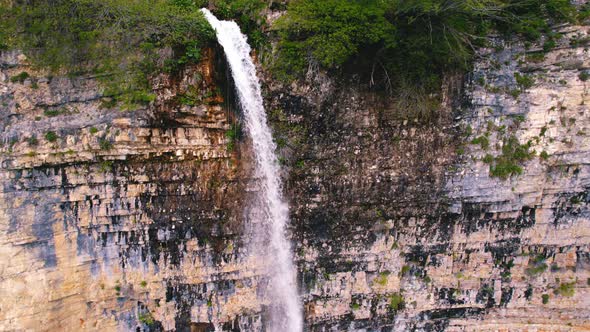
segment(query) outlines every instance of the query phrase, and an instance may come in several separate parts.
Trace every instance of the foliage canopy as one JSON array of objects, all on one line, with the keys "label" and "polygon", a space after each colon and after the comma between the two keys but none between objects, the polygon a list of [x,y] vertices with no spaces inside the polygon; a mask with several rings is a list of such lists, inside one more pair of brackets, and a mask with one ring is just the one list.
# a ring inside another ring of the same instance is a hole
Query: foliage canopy
[{"label": "foliage canopy", "polygon": [[289,5],[287,13],[274,25],[279,35],[279,54],[276,68],[284,74],[301,73],[311,66],[318,65],[328,70],[339,69],[353,64],[356,71],[360,68],[371,73],[371,80],[376,69],[384,72],[389,85],[402,85],[406,83],[419,84],[428,89],[438,89],[442,72],[467,68],[476,48],[485,45],[487,36],[492,29],[507,34],[517,33],[532,39],[538,38],[542,33],[548,32],[551,21],[575,20],[576,9],[566,0],[292,0]]}]

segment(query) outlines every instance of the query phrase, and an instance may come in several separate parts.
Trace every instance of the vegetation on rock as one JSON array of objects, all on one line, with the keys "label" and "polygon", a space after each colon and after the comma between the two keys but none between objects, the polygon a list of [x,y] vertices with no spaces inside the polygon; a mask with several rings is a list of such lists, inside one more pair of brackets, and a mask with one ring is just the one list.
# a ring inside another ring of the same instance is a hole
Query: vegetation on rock
[{"label": "vegetation on rock", "polygon": [[51,143],[56,142],[58,138],[58,136],[55,132],[51,131],[47,131],[49,132],[46,132],[45,137],[46,140]]},{"label": "vegetation on rock", "polygon": [[525,273],[530,276],[533,277],[538,275],[546,271],[548,267],[543,256],[537,256],[529,262],[529,266],[525,269]]},{"label": "vegetation on rock", "polygon": [[26,72],[24,71],[19,74],[11,77],[10,80],[13,83],[23,83],[26,79],[30,77],[30,75]]},{"label": "vegetation on rock", "polygon": [[570,297],[574,296],[575,292],[575,282],[571,282],[569,283],[561,283],[557,289],[553,293],[558,294],[566,297]]},{"label": "vegetation on rock", "polygon": [[396,311],[403,308],[404,302],[403,296],[399,293],[394,293],[389,296],[389,308],[392,310]]},{"label": "vegetation on rock", "polygon": [[518,140],[515,136],[511,136],[503,141],[502,154],[494,159],[494,160],[490,165],[490,176],[498,177],[505,179],[513,175],[520,175],[523,171],[521,164],[526,161],[530,160],[534,156],[535,152],[529,150],[532,144],[530,141],[525,144],[520,144]]},{"label": "vegetation on rock", "polygon": [[155,323],[155,321],[153,317],[150,312],[147,312],[139,314],[138,319],[141,323],[149,326]]},{"label": "vegetation on rock", "polygon": [[[443,74],[468,69],[477,47],[486,46],[490,32],[515,33],[534,41],[545,34],[547,42],[553,40],[549,27],[553,22],[584,20],[587,9],[576,10],[568,0],[384,0],[294,0],[288,2],[287,12],[272,26],[278,40],[276,58],[272,66],[277,77],[294,79],[310,68],[333,70],[347,68],[368,77],[371,84],[397,91],[411,91],[407,96],[425,95],[440,88]],[[235,19],[256,49],[267,45],[268,25],[262,12],[267,7],[283,9],[284,4],[259,0],[137,0],[133,1],[113,0],[63,0],[51,1],[33,0],[28,2],[6,1],[0,4],[0,49],[21,48],[37,65],[76,74],[92,73],[101,77],[107,83],[106,93],[117,101],[124,101],[127,106],[148,103],[153,100],[148,84],[149,78],[163,71],[174,72],[199,59],[201,48],[212,40],[214,33],[198,9],[208,5],[220,19]]]},{"label": "vegetation on rock", "polygon": [[[51,1],[33,0],[24,2],[16,1],[0,2],[0,49],[16,48],[21,49],[37,67],[47,68],[54,72],[66,72],[72,75],[89,74],[96,75],[106,84],[105,94],[125,103],[127,107],[148,103],[153,100],[149,78],[164,71],[175,72],[185,65],[199,60],[201,47],[213,40],[213,31],[199,11],[200,5],[192,1],[176,0],[133,1],[115,0],[90,1],[86,0],[61,0]],[[22,81],[25,77],[21,74],[17,80]]]},{"label": "vegetation on rock", "polygon": [[280,36],[277,65],[283,75],[302,73],[305,69],[319,66],[328,69],[336,69],[352,63],[357,71],[361,68],[369,72],[372,84],[379,71],[385,85],[395,88],[403,87],[404,82],[411,82],[435,91],[440,88],[442,76],[446,72],[466,69],[473,58],[475,49],[486,44],[488,34],[493,31],[509,34],[518,34],[533,41],[550,32],[550,23],[561,21],[574,21],[576,17],[575,7],[567,0],[477,0],[473,1],[451,0],[389,0],[383,1],[349,0],[295,0],[290,2],[287,12],[275,26]]}]

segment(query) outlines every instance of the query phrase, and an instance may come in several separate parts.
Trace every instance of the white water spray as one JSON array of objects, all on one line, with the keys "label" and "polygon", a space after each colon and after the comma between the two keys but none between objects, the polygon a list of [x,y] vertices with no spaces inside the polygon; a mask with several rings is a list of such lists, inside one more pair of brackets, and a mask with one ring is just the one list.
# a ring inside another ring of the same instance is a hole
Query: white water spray
[{"label": "white water spray", "polygon": [[266,252],[271,256],[267,258],[270,263],[270,277],[269,298],[271,302],[271,331],[279,331],[298,332],[302,331],[303,325],[302,312],[298,297],[296,282],[296,270],[294,266],[290,243],[285,233],[288,220],[288,206],[282,196],[282,185],[279,175],[280,168],[276,157],[274,153],[276,146],[272,138],[271,131],[267,124],[267,118],[263,105],[260,84],[256,74],[256,68],[250,56],[251,49],[246,38],[241,32],[239,27],[235,22],[225,21],[219,21],[208,9],[201,9],[205,16],[216,32],[219,44],[223,47],[232,73],[240,104],[244,114],[245,128],[252,140],[256,159],[256,174],[261,180],[260,202],[262,213],[266,220],[261,223],[267,226],[270,239],[262,242],[267,244]]}]

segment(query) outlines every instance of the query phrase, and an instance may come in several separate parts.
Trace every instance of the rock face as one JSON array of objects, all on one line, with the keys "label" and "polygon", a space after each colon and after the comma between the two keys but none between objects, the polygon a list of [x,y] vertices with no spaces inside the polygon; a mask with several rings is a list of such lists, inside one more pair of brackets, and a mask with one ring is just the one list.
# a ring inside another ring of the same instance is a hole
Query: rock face
[{"label": "rock face", "polygon": [[[520,44],[504,45],[499,41],[495,50],[484,50],[461,91],[449,80],[442,109],[431,123],[423,125],[399,109],[378,102],[375,97],[349,88],[353,84],[331,87],[321,80],[296,94],[305,98],[277,96],[273,105],[279,112],[277,129],[296,144],[290,185],[307,316],[312,330],[474,331],[585,330],[590,328],[589,214],[590,153],[588,97],[585,76],[590,61],[586,47],[588,27],[563,27],[560,45],[546,54],[540,49],[525,50]],[[333,90],[333,95],[318,106],[316,100]],[[511,168],[512,176],[501,173]]]},{"label": "rock face", "polygon": [[[3,299],[0,303],[0,330],[127,330],[139,327],[158,329],[208,329],[212,323],[227,322],[256,327],[256,320],[241,322],[238,318],[247,313],[261,311],[256,291],[259,262],[241,260],[243,236],[242,206],[248,196],[243,193],[248,187],[248,157],[240,158],[240,151],[229,151],[226,133],[235,119],[229,105],[214,95],[197,107],[180,106],[176,99],[190,88],[197,88],[205,97],[220,89],[227,89],[225,66],[211,49],[201,66],[188,69],[180,78],[162,77],[157,80],[157,101],[151,107],[130,111],[105,108],[96,80],[56,78],[49,80],[32,71],[14,53],[3,54],[0,78],[2,93],[2,170],[0,266]],[[21,83],[10,80],[24,70],[32,76]]]},{"label": "rock face", "polygon": [[[283,87],[266,80],[267,107],[284,165],[307,329],[314,331],[575,331],[590,330],[590,116],[585,73],[590,67],[588,27],[562,27],[560,46],[547,53],[515,43],[484,50],[469,77],[448,79],[441,109],[427,122],[396,106],[394,102],[359,88],[356,82],[335,82],[321,76],[310,78],[308,85]],[[48,77],[30,68],[18,53],[4,52],[0,60],[1,186],[0,205],[0,330],[100,330],[261,331],[265,323],[264,273],[265,259],[248,256],[245,243],[256,241],[248,231],[244,210],[256,189],[256,179],[252,179],[250,142],[225,134],[240,117],[234,106],[226,67],[217,49],[210,49],[202,63],[177,76],[156,78],[156,102],[132,111],[109,107],[95,78]],[[196,87],[202,97],[199,106],[182,105],[178,98]],[[497,178],[502,164],[514,175]],[[32,77],[17,79],[24,70]]]}]

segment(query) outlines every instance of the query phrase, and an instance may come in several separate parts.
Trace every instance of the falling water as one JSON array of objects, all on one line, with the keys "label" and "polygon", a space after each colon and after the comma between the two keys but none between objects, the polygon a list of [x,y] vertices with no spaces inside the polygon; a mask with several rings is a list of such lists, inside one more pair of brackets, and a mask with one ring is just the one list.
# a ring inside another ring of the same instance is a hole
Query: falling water
[{"label": "falling water", "polygon": [[246,38],[241,32],[239,27],[235,22],[225,21],[220,21],[210,12],[206,9],[202,9],[205,16],[216,32],[218,40],[225,52],[227,60],[230,66],[241,107],[243,111],[246,130],[252,140],[256,159],[256,175],[260,178],[261,184],[259,203],[265,219],[261,224],[268,227],[269,239],[260,241],[268,246],[264,251],[269,254],[266,258],[270,264],[270,285],[268,295],[271,302],[271,331],[289,331],[298,332],[302,330],[302,315],[296,287],[296,273],[291,252],[291,245],[285,234],[288,221],[288,206],[282,196],[282,185],[279,176],[280,167],[274,153],[276,146],[273,141],[263,104],[260,85],[256,73],[256,69],[250,56],[251,49]]}]

